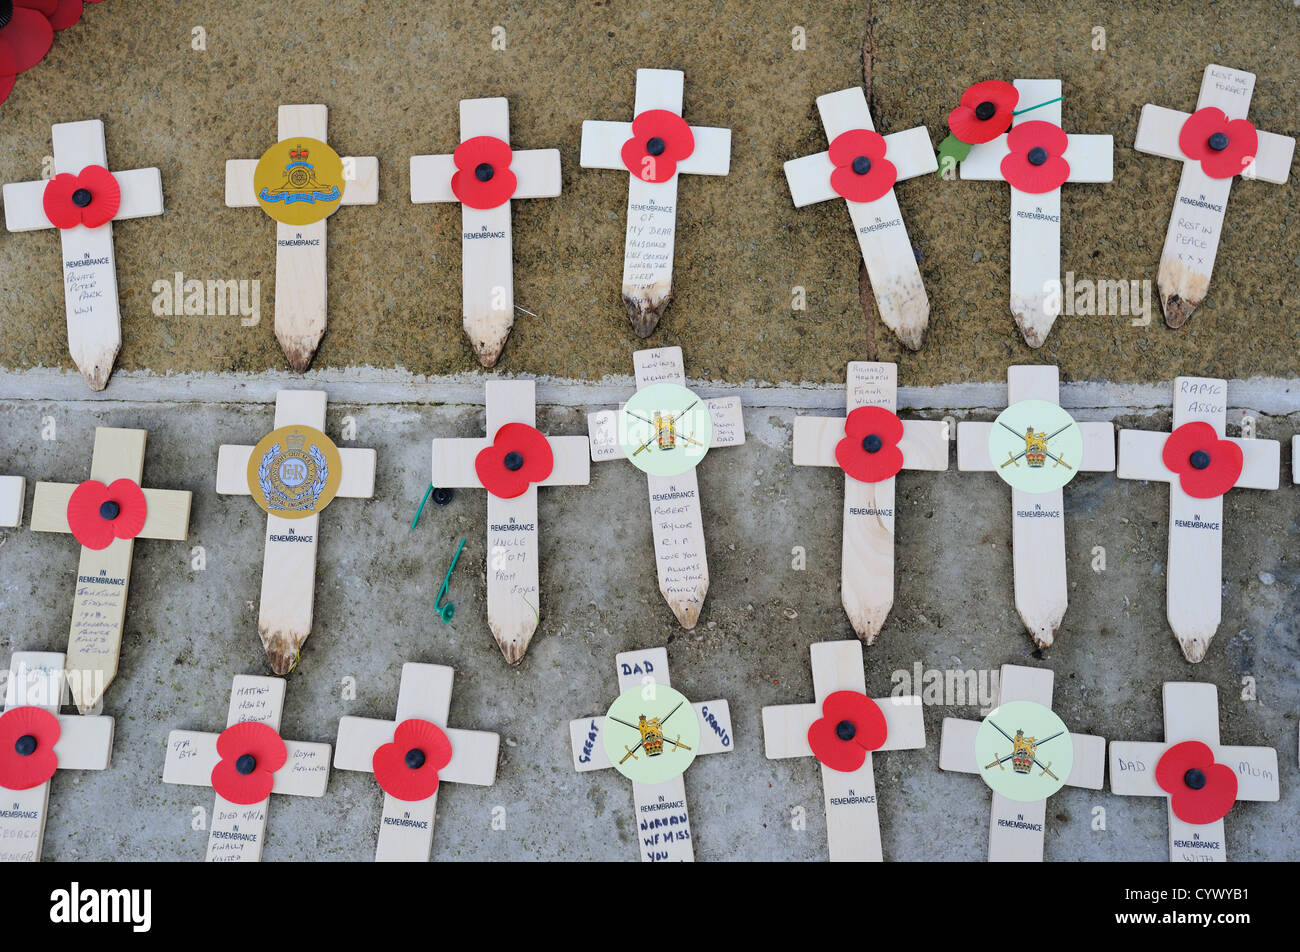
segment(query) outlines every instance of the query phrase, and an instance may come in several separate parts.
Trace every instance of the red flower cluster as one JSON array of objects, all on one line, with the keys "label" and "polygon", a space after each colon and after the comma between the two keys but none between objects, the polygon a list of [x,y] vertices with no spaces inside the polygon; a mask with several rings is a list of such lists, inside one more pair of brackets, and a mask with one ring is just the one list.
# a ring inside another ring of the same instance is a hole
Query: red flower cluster
[{"label": "red flower cluster", "polygon": [[633,136],[624,143],[620,154],[625,167],[635,176],[645,181],[655,183],[666,182],[676,174],[677,164],[690,156],[694,151],[694,138],[689,126],[682,117],[668,110],[656,109],[643,112],[634,117],[632,124]]},{"label": "red flower cluster", "polygon": [[377,782],[386,793],[402,801],[413,802],[425,800],[436,793],[439,782],[438,772],[450,762],[452,754],[451,744],[444,731],[432,722],[412,718],[404,721],[396,726],[393,741],[378,748],[372,757],[372,766]]},{"label": "red flower cluster", "polygon": [[91,480],[82,483],[72,493],[68,503],[66,513],[70,530],[78,542],[90,549],[99,550],[106,548],[116,539],[134,539],[142,530],[147,518],[147,501],[141,488],[132,480],[123,477],[106,486],[102,482]]},{"label": "red flower cluster", "polygon": [[980,144],[989,142],[1008,129],[1012,121],[1014,107],[1018,104],[1019,94],[1013,84],[998,79],[976,83],[968,87],[961,96],[960,105],[949,114],[948,123],[951,132],[958,140],[970,144]]},{"label": "red flower cluster", "polygon": [[84,168],[80,174],[62,173],[49,180],[43,194],[43,208],[48,219],[56,228],[65,229],[83,225],[90,228],[98,227],[112,220],[120,208],[120,187],[111,172],[100,166],[92,165]]},{"label": "red flower cluster", "polygon": [[479,136],[465,140],[454,151],[453,160],[457,170],[452,177],[451,185],[453,192],[462,203],[472,208],[485,210],[500,206],[510,199],[517,189],[517,178],[510,168],[513,152],[506,142],[491,136]]},{"label": "red flower cluster", "polygon": [[1009,154],[1003,158],[1000,167],[1003,177],[1015,188],[1023,192],[1034,194],[1046,193],[1058,188],[1069,178],[1070,166],[1063,156],[1068,147],[1068,136],[1060,127],[1048,122],[1037,120],[1022,123],[1011,130],[1007,139]]},{"label": "red flower cluster", "polygon": [[1213,498],[1223,495],[1236,484],[1244,465],[1243,452],[1237,444],[1229,440],[1220,439],[1212,426],[1202,420],[1181,425],[1166,439],[1162,452],[1162,460],[1166,468],[1178,475],[1180,486],[1185,493],[1195,498]]},{"label": "red flower cluster", "polygon": [[1253,124],[1244,119],[1229,120],[1223,111],[1215,107],[1208,107],[1195,111],[1183,124],[1179,137],[1179,147],[1186,156],[1201,163],[1202,171],[1211,178],[1230,178],[1241,173],[1255,158],[1258,146],[1258,134]]},{"label": "red flower cluster", "polygon": [[534,427],[521,423],[508,423],[499,428],[492,444],[479,452],[475,460],[475,471],[481,483],[488,492],[500,498],[514,498],[523,494],[531,484],[540,482],[550,476],[554,462],[553,453],[545,436]]},{"label": "red flower cluster", "polygon": [[837,463],[849,477],[862,482],[875,483],[891,478],[901,470],[904,462],[902,451],[897,447],[904,433],[902,421],[889,410],[876,406],[863,406],[851,411],[845,422],[845,436],[836,446],[835,454]]},{"label": "red flower cluster", "polygon": [[883,137],[874,131],[862,129],[844,131],[833,140],[829,147],[829,157],[834,167],[830,180],[832,188],[846,200],[863,203],[877,200],[889,192],[897,178],[897,169],[886,157],[887,146]]},{"label": "red flower cluster", "polygon": [[1199,741],[1188,741],[1170,746],[1161,757],[1156,767],[1155,778],[1159,787],[1171,795],[1171,810],[1179,819],[1191,824],[1207,824],[1224,818],[1235,802],[1238,788],[1237,778],[1231,767],[1216,763],[1211,748]]},{"label": "red flower cluster", "polygon": [[14,707],[0,715],[0,788],[12,790],[26,790],[48,781],[57,769],[57,757],[53,750],[62,731],[56,717],[43,708],[31,706]]},{"label": "red flower cluster", "polygon": [[54,31],[66,29],[79,21],[83,8],[83,0],[0,0],[0,103],[3,103],[14,87],[16,75],[30,69],[42,60],[52,46]]},{"label": "red flower cluster", "polygon": [[822,705],[823,716],[811,725],[808,732],[808,742],[816,759],[824,765],[840,772],[851,772],[863,766],[867,752],[879,749],[887,739],[887,725],[883,713],[874,701],[863,694],[852,691],[836,691],[827,696]]},{"label": "red flower cluster", "polygon": [[243,721],[226,728],[217,739],[217,751],[221,759],[213,769],[211,775],[212,786],[219,795],[230,802],[242,805],[259,804],[270,797],[274,783],[274,775],[287,761],[287,748],[278,733],[267,724],[251,721]]}]

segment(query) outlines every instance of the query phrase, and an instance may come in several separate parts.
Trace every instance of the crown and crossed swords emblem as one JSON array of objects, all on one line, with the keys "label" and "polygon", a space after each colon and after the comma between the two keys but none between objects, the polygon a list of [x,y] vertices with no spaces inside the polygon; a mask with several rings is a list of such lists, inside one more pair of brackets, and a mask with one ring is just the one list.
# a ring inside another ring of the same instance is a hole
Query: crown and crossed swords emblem
[{"label": "crown and crossed swords emblem", "polygon": [[1042,468],[1049,457],[1054,461],[1054,468],[1064,466],[1068,469],[1074,469],[1062,456],[1057,456],[1047,448],[1047,444],[1057,436],[1074,426],[1073,421],[1050,435],[1035,431],[1032,426],[1026,427],[1026,432],[1022,435],[1004,422],[998,420],[999,424],[1017,437],[1025,441],[1025,449],[1014,455],[1008,450],[1008,460],[1002,462],[1000,468],[1004,468],[1009,465],[1014,465],[1019,468],[1021,458],[1025,458],[1027,465],[1031,468]]},{"label": "crown and crossed swords emblem", "polygon": [[688,407],[676,414],[665,418],[661,412],[655,411],[653,420],[632,411],[627,411],[630,416],[653,427],[654,431],[650,438],[633,452],[633,456],[652,448],[651,444],[657,443],[660,450],[674,450],[677,439],[703,448],[700,442],[677,430],[677,421],[698,404],[700,400],[696,399]]},{"label": "crown and crossed swords emblem", "polygon": [[626,755],[619,761],[620,765],[630,758],[637,760],[636,751],[643,748],[646,756],[653,757],[662,755],[664,742],[673,745],[671,752],[677,749],[690,750],[690,746],[680,743],[680,733],[676,740],[664,736],[663,725],[685,702],[679,702],[663,719],[655,718],[647,719],[644,714],[640,715],[638,724],[634,725],[615,717],[610,719],[640,732],[641,738],[636,745],[630,748],[625,745]]},{"label": "crown and crossed swords emblem", "polygon": [[1012,753],[995,760],[983,768],[987,770],[995,766],[1002,770],[1006,770],[1002,765],[1008,760],[1012,761],[1013,771],[1020,774],[1028,774],[1034,764],[1043,769],[1039,776],[1048,775],[1054,780],[1061,779],[1051,771],[1051,760],[1045,766],[1036,756],[1037,748],[1062,735],[1065,731],[1060,731],[1042,740],[1024,736],[1023,730],[1018,729],[1014,738],[990,719],[988,723],[1011,742],[1013,746]]}]

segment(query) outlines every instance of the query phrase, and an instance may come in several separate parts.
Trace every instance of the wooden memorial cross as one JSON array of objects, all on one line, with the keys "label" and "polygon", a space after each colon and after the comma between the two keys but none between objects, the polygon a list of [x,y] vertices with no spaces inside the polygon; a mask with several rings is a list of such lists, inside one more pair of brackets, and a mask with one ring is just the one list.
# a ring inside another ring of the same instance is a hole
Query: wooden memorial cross
[{"label": "wooden memorial cross", "polygon": [[495,780],[500,740],[497,733],[447,728],[454,669],[441,665],[404,663],[394,721],[349,716],[341,717],[333,764],[336,769],[374,773],[384,794],[375,861],[428,862],[431,852],[437,795],[442,782],[491,786]]},{"label": "wooden memorial cross", "polygon": [[[660,592],[683,628],[690,630],[696,625],[710,584],[697,475],[694,467],[677,476],[646,474]],[[637,390],[663,382],[686,387],[682,349],[676,346],[635,351],[633,355]],[[725,397],[708,400],[713,434],[708,448],[743,445],[744,425],[739,397]],[[600,411],[587,417],[592,462],[628,458],[618,434],[618,411]]]},{"label": "wooden memorial cross", "polygon": [[1170,682],[1163,685],[1164,743],[1111,741],[1109,756],[1112,794],[1166,797],[1171,861],[1227,861],[1224,818],[1236,800],[1277,802],[1280,798],[1276,749],[1265,747],[1235,747],[1220,744],[1217,687],[1210,683]]},{"label": "wooden memorial cross", "polygon": [[1194,115],[1149,104],[1143,106],[1134,144],[1137,151],[1182,161],[1183,168],[1159,265],[1157,283],[1166,322],[1170,327],[1181,327],[1206,296],[1223,227],[1228,197],[1234,176],[1282,185],[1288,180],[1296,139],[1257,130],[1246,119],[1256,78],[1253,73],[1212,64],[1205,69]]},{"label": "wooden memorial cross", "polygon": [[54,175],[53,179],[3,185],[6,226],[11,233],[56,227],[61,237],[68,345],[73,361],[93,391],[104,390],[121,346],[120,314],[112,226],[112,221],[162,215],[165,206],[159,169],[153,168],[109,172],[102,120],[88,120],[52,125]]},{"label": "wooden memorial cross", "polygon": [[893,187],[893,183],[936,171],[938,167],[927,129],[921,126],[882,137],[876,133],[863,89],[857,86],[817,97],[817,104],[830,150],[787,161],[784,167],[795,208],[841,197],[845,200],[868,272],[881,319],[911,351],[921,348],[928,325],[929,302]]},{"label": "wooden memorial cross", "polygon": [[679,173],[725,176],[729,173],[731,130],[727,128],[688,126],[681,117],[685,75],[679,70],[638,69],[633,122],[584,120],[582,130],[580,165],[584,168],[623,170],[630,174],[622,296],[632,328],[640,338],[652,333],[672,297],[672,275]]},{"label": "wooden memorial cross", "polygon": [[[1047,799],[1030,802],[1017,801],[991,790],[992,795],[988,855],[989,862],[1039,862],[1043,860]],[[981,722],[955,718],[943,718],[940,748],[940,770],[979,774],[984,765],[978,762],[975,752],[975,738]],[[995,707],[1014,701],[1030,701],[1051,709],[1054,675],[1050,669],[1003,664],[1000,674],[1000,696]],[[1069,786],[1100,790],[1104,783],[1106,741],[1102,737],[1071,732],[1069,736],[1073,745],[1072,768],[1064,783]]]},{"label": "wooden memorial cross", "polygon": [[1219,378],[1177,377],[1174,385],[1173,434],[1136,430],[1120,430],[1117,472],[1118,478],[1168,482],[1170,486],[1170,508],[1167,577],[1167,617],[1188,662],[1202,661],[1221,620],[1223,511],[1223,494],[1234,488],[1277,490],[1280,483],[1280,444],[1274,440],[1225,438],[1227,382]]},{"label": "wooden memorial cross", "polygon": [[[259,611],[259,634],[274,674],[288,674],[298,662],[302,647],[311,632],[320,512],[332,498],[369,498],[373,497],[376,458],[375,449],[335,448],[323,433],[326,419],[327,392],[321,391],[278,391],[273,432],[263,439],[264,444],[283,429],[292,428],[284,448],[289,451],[275,457],[274,452],[283,448],[276,439],[260,458],[256,469],[253,465],[253,452],[261,446],[222,445],[219,451],[216,492],[223,495],[253,495],[250,472],[260,475],[264,471],[277,486],[285,468],[302,467],[303,452],[294,448],[295,435],[314,430],[311,449],[322,449],[315,441],[325,441],[324,458],[328,463],[332,451],[337,452],[339,477],[327,472],[318,478],[329,481],[321,494],[295,508],[291,503],[279,507],[286,517],[269,508]],[[304,515],[288,516],[288,510],[308,512]],[[264,508],[265,492],[255,500]]]},{"label": "wooden memorial cross", "polygon": [[0,476],[0,527],[21,527],[24,513],[26,481],[24,477],[10,476]]},{"label": "wooden memorial cross", "polygon": [[1113,140],[1111,135],[1067,135],[1061,131],[1061,80],[1017,80],[1013,83],[1019,94],[1019,106],[1010,131],[986,143],[973,145],[959,167],[961,179],[1007,181],[1010,185],[1010,308],[1029,347],[1041,347],[1061,309],[1060,244],[1062,183],[1105,183],[1113,180]]},{"label": "wooden memorial cross", "polygon": [[409,160],[412,203],[460,202],[462,215],[462,259],[463,326],[483,367],[495,366],[514,322],[511,200],[556,197],[561,193],[560,152],[556,149],[511,151],[508,106],[506,98],[460,100],[460,145],[452,155],[417,155]]},{"label": "wooden memorial cross", "polygon": [[536,430],[535,382],[490,380],[486,382],[486,438],[434,438],[432,445],[432,485],[447,488],[482,488],[487,490],[487,611],[490,629],[508,663],[520,663],[540,620],[537,486],[588,485],[590,474],[587,436],[545,437]]},{"label": "wooden memorial cross", "polygon": [[916,696],[899,696],[870,700],[866,695],[862,644],[854,640],[816,643],[810,646],[815,703],[763,707],[762,716],[765,752],[768,759],[813,756],[820,762],[827,826],[830,861],[883,861],[872,752],[924,748],[925,732],[921,699]]},{"label": "wooden memorial cross", "polygon": [[[307,371],[327,327],[327,235],[326,218],[306,225],[292,225],[277,221],[275,301],[275,334],[293,370],[300,372]],[[328,110],[325,105],[280,105],[278,115],[278,141],[306,138],[327,142]],[[342,205],[375,205],[378,200],[378,160],[374,157],[342,157],[345,180],[340,201]],[[233,159],[226,162],[225,204],[229,207],[255,207],[259,205],[254,176],[259,159]]]},{"label": "wooden memorial cross", "polygon": [[56,770],[104,770],[110,763],[114,726],[114,718],[105,716],[61,715],[59,710],[68,699],[68,683],[64,669],[64,655],[60,653],[15,652],[11,659],[5,693],[4,714],[0,716],[0,862],[37,862],[41,858],[43,835],[48,810],[51,779]]},{"label": "wooden memorial cross", "polygon": [[[1012,487],[1012,540],[1014,595],[1018,613],[1039,649],[1051,647],[1068,605],[1063,497],[1061,488],[1041,493],[1025,491]],[[1032,399],[1059,406],[1059,370],[1056,366],[1018,365],[1008,367],[1008,406]],[[1115,468],[1115,426],[1108,422],[1076,422],[1083,439],[1083,459],[1065,461],[1079,472],[1113,472]],[[996,472],[1006,462],[989,458],[989,433],[999,423],[963,422],[958,424],[958,471]]]},{"label": "wooden memorial cross", "polygon": [[72,533],[81,545],[67,654],[67,668],[73,700],[82,714],[95,710],[117,670],[135,538],[181,541],[187,538],[192,494],[188,491],[141,489],[147,430],[96,427],[89,480],[80,484],[37,482],[30,529],[39,532]]},{"label": "wooden memorial cross", "polygon": [[839,466],[845,470],[841,577],[842,601],[853,629],[866,644],[874,643],[893,605],[894,589],[895,474],[900,470],[947,471],[949,439],[948,425],[941,421],[900,421],[895,415],[897,404],[897,364],[855,361],[848,364],[846,383],[847,418],[795,417],[792,456],[796,466]]},{"label": "wooden memorial cross", "polygon": [[239,675],[233,678],[226,728],[221,734],[173,729],[169,735],[163,778],[165,783],[213,787],[216,791],[206,857],[207,862],[260,862],[264,846],[271,794],[322,797],[327,790],[331,745],[281,739],[279,734],[286,682],[277,677]]},{"label": "wooden memorial cross", "polygon": [[[694,862],[694,851],[684,784],[684,772],[660,783],[632,782],[634,809],[634,832],[642,862]],[[671,688],[666,648],[659,648],[617,653],[616,664],[620,695],[639,688],[646,704],[655,704],[655,687]],[[579,773],[614,767],[604,743],[607,718],[602,715],[570,720],[569,727],[574,768]],[[734,744],[728,703],[724,698],[691,704],[700,725],[697,755],[731,752]],[[666,753],[652,756],[673,756],[675,721],[668,723],[672,712],[662,717],[661,745],[667,743]],[[629,750],[628,757],[646,756],[649,750],[644,742]],[[626,722],[627,729],[636,730],[638,726]]]}]

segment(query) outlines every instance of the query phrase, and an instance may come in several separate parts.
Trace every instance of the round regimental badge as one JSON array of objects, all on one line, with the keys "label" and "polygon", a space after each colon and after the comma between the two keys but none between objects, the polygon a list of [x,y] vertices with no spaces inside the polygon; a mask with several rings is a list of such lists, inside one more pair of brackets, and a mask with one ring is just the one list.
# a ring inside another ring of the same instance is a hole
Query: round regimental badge
[{"label": "round regimental badge", "polygon": [[303,518],[321,512],[336,495],[342,479],[342,466],[340,454],[334,443],[323,433],[311,427],[295,425],[278,429],[265,436],[253,450],[248,464],[247,479],[251,494],[259,506],[270,514],[289,519]]},{"label": "round regimental badge", "polygon": [[675,384],[661,383],[642,388],[632,397],[619,413],[619,438],[627,458],[638,468],[647,473],[660,476],[676,476],[691,470],[703,459],[712,439],[712,427],[708,403],[686,388]]},{"label": "round regimental badge", "polygon": [[975,736],[975,754],[981,775],[990,788],[1008,798],[1020,802],[1034,802],[1051,796],[1063,786],[1071,771],[1073,763],[1072,739],[1064,722],[1049,708],[1031,701],[1012,701],[995,708],[982,722]]},{"label": "round regimental badge", "polygon": [[602,732],[606,753],[617,770],[634,781],[650,784],[662,783],[681,775],[693,761],[700,745],[700,725],[695,709],[681,693],[665,685],[648,682],[627,690],[614,701],[605,717]]},{"label": "round regimental badge", "polygon": [[305,226],[325,219],[339,207],[346,184],[342,159],[326,143],[310,138],[296,138],[280,141],[266,151],[258,161],[254,174],[254,187],[259,205],[271,217],[279,222],[290,225]]},{"label": "round regimental badge", "polygon": [[1062,487],[1076,474],[1082,458],[1083,438],[1080,429],[1069,413],[1053,403],[1040,400],[1024,400],[1007,407],[994,422],[989,435],[988,450],[993,466],[1003,480],[1016,489],[1030,493],[1045,493]]}]

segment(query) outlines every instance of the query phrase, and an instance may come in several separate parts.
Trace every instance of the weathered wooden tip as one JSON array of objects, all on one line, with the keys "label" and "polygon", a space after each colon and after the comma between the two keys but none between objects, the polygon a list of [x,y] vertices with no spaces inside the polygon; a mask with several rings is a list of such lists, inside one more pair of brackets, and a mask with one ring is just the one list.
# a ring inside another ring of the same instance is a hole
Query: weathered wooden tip
[{"label": "weathered wooden tip", "polygon": [[[80,714],[85,715],[97,714],[101,712],[104,694],[111,679],[106,679],[87,692],[80,690],[86,686],[78,679],[73,679],[70,684],[73,701]],[[91,683],[98,682],[99,678],[90,678]]]},{"label": "weathered wooden tip", "polygon": [[493,368],[498,361],[513,326],[513,319],[509,314],[504,319],[496,318],[473,318],[466,316],[463,321],[463,327],[483,368]]},{"label": "weathered wooden tip", "polygon": [[1028,346],[1035,349],[1043,346],[1050,330],[1050,324],[1043,328],[1035,316],[1021,312],[1015,312],[1014,316],[1023,338]]},{"label": "weathered wooden tip", "polygon": [[1176,329],[1184,325],[1201,301],[1193,301],[1175,294],[1171,294],[1167,296],[1161,296],[1163,314],[1167,326]]},{"label": "weathered wooden tip", "polygon": [[277,331],[277,337],[293,372],[304,373],[309,369],[320,341],[321,336],[281,334]]},{"label": "weathered wooden tip", "polygon": [[88,385],[92,390],[97,392],[102,391],[106,388],[112,372],[118,349],[114,348],[111,352],[102,352],[93,358],[80,357],[74,356],[74,363]]},{"label": "weathered wooden tip", "polygon": [[1202,661],[1207,653],[1211,637],[1191,637],[1185,638],[1179,635],[1178,640],[1186,661],[1193,663],[1198,663]]},{"label": "weathered wooden tip", "polygon": [[506,662],[512,666],[520,664],[524,658],[534,632],[535,628],[523,633],[507,636],[495,625],[490,625],[493,635]]},{"label": "weathered wooden tip", "polygon": [[883,628],[884,623],[892,607],[892,602],[888,605],[851,608],[848,604],[844,606],[852,628],[863,643],[869,646],[873,644]]},{"label": "weathered wooden tip", "polygon": [[1030,633],[1031,637],[1038,649],[1045,650],[1049,648],[1053,645],[1056,632],[1052,629],[1040,629],[1035,630],[1031,628]]},{"label": "weathered wooden tip", "polygon": [[674,599],[665,597],[674,615],[683,629],[692,630],[698,622],[699,616],[702,610],[706,590],[697,592],[693,598],[685,599]]},{"label": "weathered wooden tip", "polygon": [[661,296],[640,297],[623,293],[622,297],[632,329],[638,337],[645,338],[652,334],[672,298],[671,289]]},{"label": "weathered wooden tip", "polygon": [[298,663],[305,637],[282,632],[262,632],[261,639],[274,675],[284,676],[290,673]]},{"label": "weathered wooden tip", "polygon": [[925,334],[928,326],[928,319],[918,326],[900,326],[895,332],[897,337],[903,345],[913,352],[919,351],[923,347]]}]

